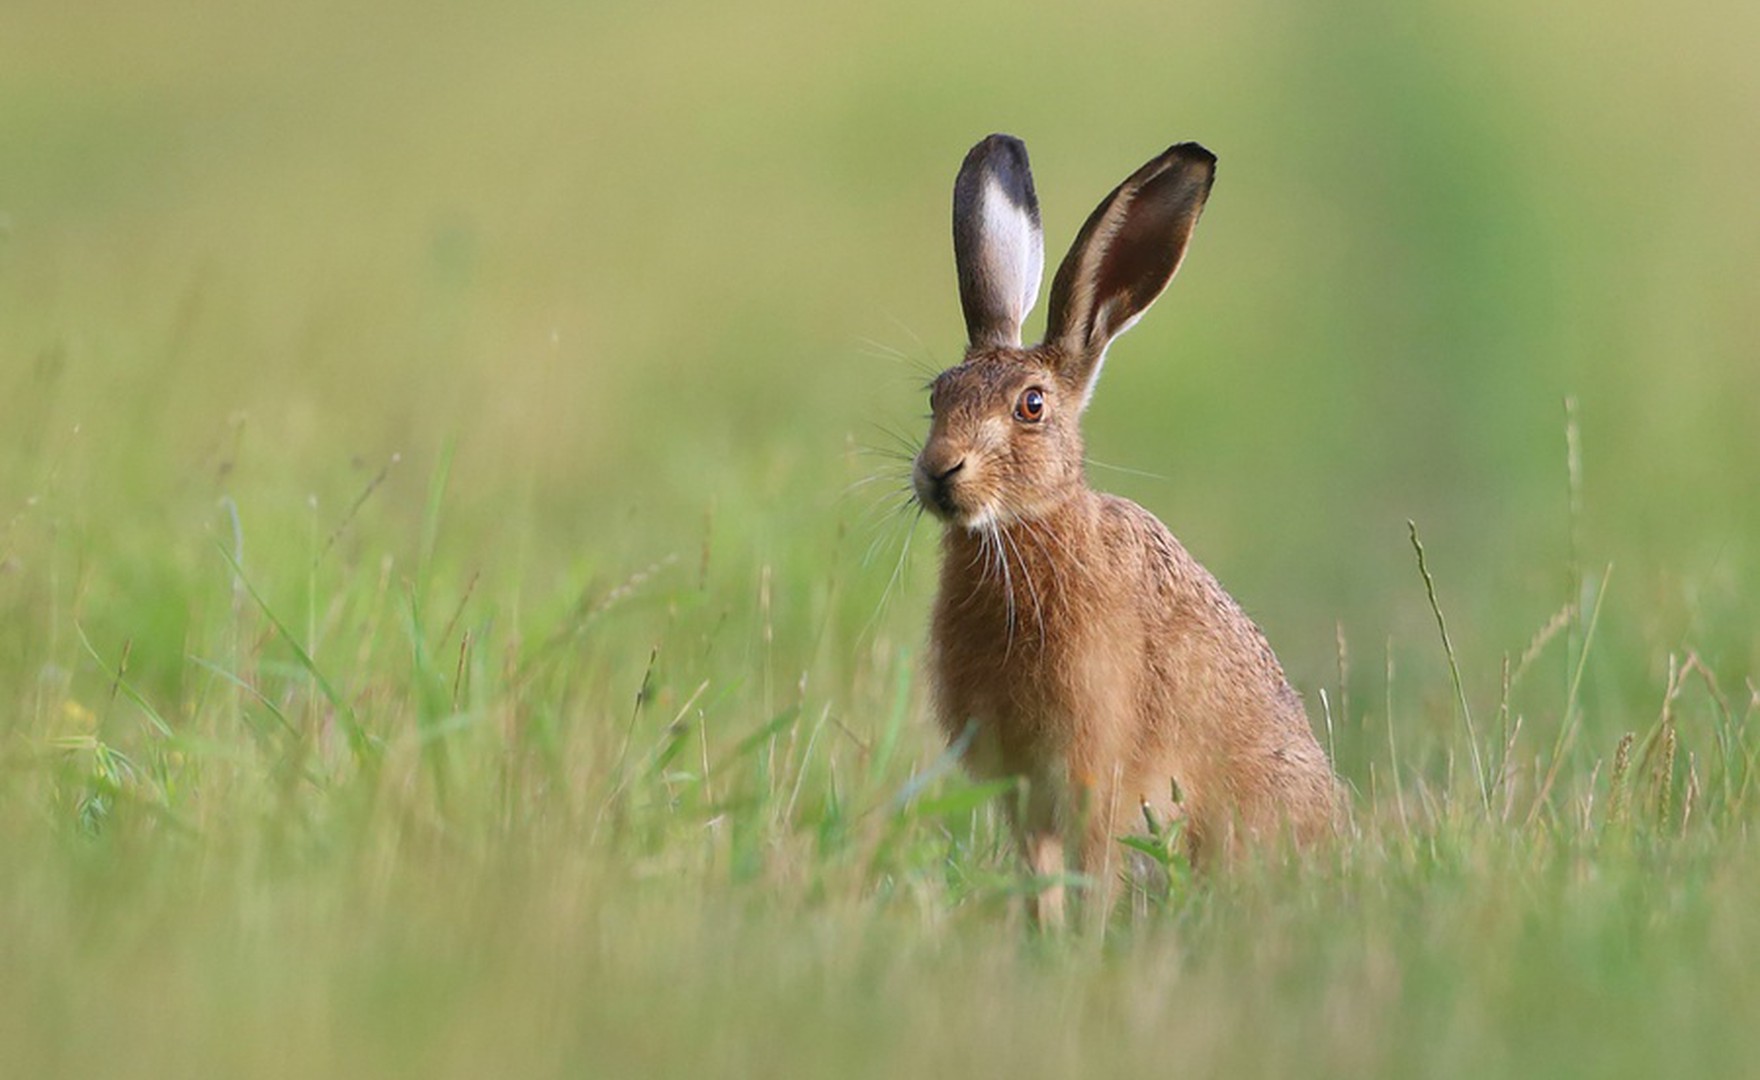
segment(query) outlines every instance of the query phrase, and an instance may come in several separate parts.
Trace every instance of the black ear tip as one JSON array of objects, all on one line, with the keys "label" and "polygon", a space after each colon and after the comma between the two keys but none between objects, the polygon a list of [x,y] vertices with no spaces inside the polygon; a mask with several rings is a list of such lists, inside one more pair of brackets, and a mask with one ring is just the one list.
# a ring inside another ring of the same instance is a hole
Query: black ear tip
[{"label": "black ear tip", "polygon": [[1027,152],[1024,142],[1019,138],[1003,133],[995,133],[986,137],[973,146],[966,159],[968,163],[992,162],[1018,172],[1027,172],[1029,168]]},{"label": "black ear tip", "polygon": [[956,214],[961,206],[974,207],[985,178],[993,179],[1014,206],[1028,215],[1035,226],[1039,220],[1038,205],[1026,148],[1021,139],[997,132],[980,141],[968,152],[956,181]]},{"label": "black ear tip", "polygon": [[1139,184],[1156,186],[1197,184],[1207,193],[1214,184],[1217,157],[1203,146],[1195,142],[1184,142],[1170,147],[1148,163],[1133,176],[1132,180]]},{"label": "black ear tip", "polygon": [[1199,143],[1189,141],[1170,147],[1162,156],[1170,161],[1178,161],[1214,169],[1217,159],[1213,153]]},{"label": "black ear tip", "polygon": [[1006,147],[1024,152],[1024,142],[1017,137],[1004,133],[999,132],[988,135],[977,144],[979,147],[994,148]]}]

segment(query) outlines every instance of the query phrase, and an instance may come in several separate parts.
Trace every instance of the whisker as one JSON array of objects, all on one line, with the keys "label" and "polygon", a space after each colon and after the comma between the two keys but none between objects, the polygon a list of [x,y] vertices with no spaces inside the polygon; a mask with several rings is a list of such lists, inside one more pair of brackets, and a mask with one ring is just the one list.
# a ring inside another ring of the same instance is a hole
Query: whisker
[{"label": "whisker", "polygon": [[1006,634],[1004,660],[1011,654],[1015,632],[1016,620],[1015,601],[1011,572],[1000,526],[993,520],[988,526],[988,531],[996,552],[998,563],[1001,571],[1005,602],[1005,616]]},{"label": "whisker", "polygon": [[897,531],[885,532],[887,525],[896,525],[899,521],[899,517],[908,507],[908,503],[900,501],[887,510],[884,515],[870,525],[875,535],[863,556],[862,563],[864,567],[872,565],[874,557],[882,545],[893,539]]},{"label": "whisker", "polygon": [[910,361],[913,357],[898,348],[877,339],[863,337],[857,339],[862,354],[874,358],[898,361]]},{"label": "whisker", "polygon": [[1021,564],[1023,578],[1032,601],[1032,606],[1038,632],[1038,639],[1042,648],[1044,640],[1043,606],[1034,579],[1034,574],[1025,557],[1015,544],[1009,532],[1005,531],[1001,534],[1004,540]]},{"label": "whisker", "polygon": [[869,425],[874,432],[890,441],[899,451],[913,456],[920,446],[920,440],[908,433],[898,428],[878,423]]},{"label": "whisker", "polygon": [[[903,523],[904,533],[899,555],[872,615],[858,637],[864,640],[871,638],[909,564],[913,541],[924,510],[913,498],[896,506],[893,517]],[[915,513],[907,513],[914,506]]]},{"label": "whisker", "polygon": [[[855,481],[837,497],[844,505],[855,504],[859,512],[856,522],[858,526],[869,524],[876,515],[884,516],[898,508],[900,501],[913,497],[909,486],[900,482],[885,483],[886,477],[876,477]],[[876,488],[870,485],[879,481],[884,485]]]},{"label": "whisker", "polygon": [[1129,475],[1137,476],[1167,482],[1171,479],[1167,476],[1147,471],[1100,461],[1091,457],[1084,457],[1084,463],[1093,466]]},{"label": "whisker", "polygon": [[913,354],[900,354],[901,358],[916,365],[929,378],[933,378],[944,365],[939,362],[936,351],[930,348],[910,326],[895,315],[889,313],[888,317],[893,324],[910,337],[915,350]]},{"label": "whisker", "polygon": [[[968,574],[974,574],[978,583],[982,584],[988,578],[988,550],[984,535],[980,530],[978,534],[979,544],[968,563],[967,568]],[[981,558],[985,560],[981,567],[979,562]]]},{"label": "whisker", "polygon": [[908,369],[913,379],[930,380],[938,374],[943,366],[937,358],[927,352],[911,352],[875,339],[863,338],[858,340],[858,354],[873,359],[885,361]]},{"label": "whisker", "polygon": [[851,482],[841,490],[840,495],[846,497],[854,494],[871,484],[883,481],[902,483],[909,480],[909,470],[886,470],[861,477]]}]

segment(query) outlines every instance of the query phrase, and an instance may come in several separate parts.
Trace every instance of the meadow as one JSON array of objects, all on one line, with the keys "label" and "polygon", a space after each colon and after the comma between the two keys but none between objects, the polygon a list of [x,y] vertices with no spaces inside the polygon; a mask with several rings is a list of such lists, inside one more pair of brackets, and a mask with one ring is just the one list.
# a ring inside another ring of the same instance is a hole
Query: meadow
[{"label": "meadow", "polygon": [[[1760,362],[1758,11],[1751,5],[1344,3],[814,6],[797,3],[89,4],[21,2],[0,9],[0,1075],[280,1076],[695,1075],[1739,1076],[1760,1060],[1760,630]],[[1027,140],[1053,259],[1116,180],[1171,142],[1197,138],[1220,156],[1217,186],[1179,281],[1113,352],[1087,421],[1092,482],[1155,510],[1265,627],[1353,795],[1350,835],[1310,865],[1265,864],[1143,891],[1102,930],[1035,935],[993,789],[963,779],[926,716],[921,658],[938,536],[905,505],[900,457],[923,430],[924,382],[960,352],[947,199],[965,148],[996,129]]]}]

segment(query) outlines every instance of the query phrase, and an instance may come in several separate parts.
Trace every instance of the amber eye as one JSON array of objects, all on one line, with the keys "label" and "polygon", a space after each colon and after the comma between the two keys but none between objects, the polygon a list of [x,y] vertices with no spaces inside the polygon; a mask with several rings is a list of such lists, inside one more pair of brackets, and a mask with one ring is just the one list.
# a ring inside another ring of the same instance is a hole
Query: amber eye
[{"label": "amber eye", "polygon": [[1014,414],[1017,420],[1028,423],[1037,423],[1043,419],[1045,403],[1043,391],[1036,386],[1024,391],[1019,398],[1015,407]]}]

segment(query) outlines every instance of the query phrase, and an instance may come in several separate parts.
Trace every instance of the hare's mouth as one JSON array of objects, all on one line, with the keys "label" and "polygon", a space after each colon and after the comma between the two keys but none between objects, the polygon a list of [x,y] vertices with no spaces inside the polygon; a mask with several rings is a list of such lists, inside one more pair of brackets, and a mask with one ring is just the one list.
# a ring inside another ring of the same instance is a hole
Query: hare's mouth
[{"label": "hare's mouth", "polygon": [[966,478],[959,475],[963,470],[963,463],[936,474],[920,465],[914,469],[912,478],[914,494],[918,502],[934,516],[945,523],[969,528],[982,523],[991,513],[986,500],[976,496]]},{"label": "hare's mouth", "polygon": [[966,519],[972,516],[970,509],[962,505],[955,492],[949,488],[937,485],[927,485],[919,484],[916,488],[916,497],[919,503],[935,517],[947,524],[966,524]]},{"label": "hare's mouth", "polygon": [[1007,524],[1006,515],[990,500],[973,496],[969,493],[958,491],[928,491],[918,490],[917,495],[918,502],[933,516],[947,526],[956,527],[972,532],[984,531],[994,524]]}]

